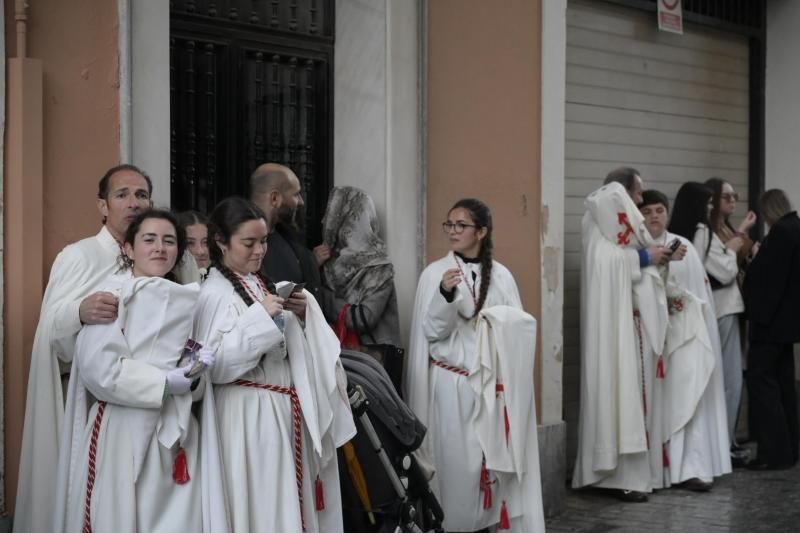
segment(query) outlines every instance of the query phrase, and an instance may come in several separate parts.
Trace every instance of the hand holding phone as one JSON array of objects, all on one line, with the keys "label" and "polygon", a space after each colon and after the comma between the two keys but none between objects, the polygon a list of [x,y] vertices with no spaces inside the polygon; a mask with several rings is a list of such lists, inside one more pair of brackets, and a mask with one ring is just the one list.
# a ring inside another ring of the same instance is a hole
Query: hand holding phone
[{"label": "hand holding phone", "polygon": [[289,297],[294,291],[296,284],[291,282],[287,283],[278,287],[277,287],[276,291],[277,295],[285,300],[289,298]]}]

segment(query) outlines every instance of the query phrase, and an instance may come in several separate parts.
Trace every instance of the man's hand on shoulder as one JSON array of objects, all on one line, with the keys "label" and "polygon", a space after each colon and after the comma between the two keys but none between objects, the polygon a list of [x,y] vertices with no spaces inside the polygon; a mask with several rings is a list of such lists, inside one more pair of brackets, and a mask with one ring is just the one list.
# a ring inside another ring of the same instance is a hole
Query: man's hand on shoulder
[{"label": "man's hand on shoulder", "polygon": [[81,323],[85,325],[103,324],[107,324],[115,321],[117,317],[118,305],[118,300],[112,293],[106,292],[95,292],[87,297],[80,303],[79,310],[79,315]]}]

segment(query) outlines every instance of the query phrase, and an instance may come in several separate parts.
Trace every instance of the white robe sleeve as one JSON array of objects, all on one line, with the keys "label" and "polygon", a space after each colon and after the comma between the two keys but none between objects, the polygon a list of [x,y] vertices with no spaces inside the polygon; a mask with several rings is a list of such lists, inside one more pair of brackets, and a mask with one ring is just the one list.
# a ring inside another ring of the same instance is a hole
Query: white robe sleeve
[{"label": "white robe sleeve", "polygon": [[81,377],[87,389],[99,400],[137,408],[161,408],[166,384],[166,371],[143,361],[132,358],[125,338],[117,323],[105,325],[85,326],[78,339],[76,364],[79,368]]},{"label": "white robe sleeve", "polygon": [[711,237],[711,247],[708,246],[709,231],[707,227],[701,227],[695,232],[693,243],[700,257],[707,272],[716,279],[724,286],[732,282],[738,274],[737,256],[735,252],[726,248],[719,238]]},{"label": "white robe sleeve", "polygon": [[457,326],[458,316],[458,306],[463,297],[463,289],[456,288],[454,297],[452,302],[448,302],[438,289],[434,292],[429,303],[428,309],[422,324],[426,338],[430,342],[444,339],[451,335]]},{"label": "white robe sleeve", "polygon": [[216,348],[216,363],[209,373],[210,382],[220,384],[229,383],[237,379],[257,366],[263,354],[275,345],[283,341],[283,334],[260,303],[254,303],[239,315],[231,302],[229,295],[214,291],[202,291],[199,300],[195,320],[194,338],[205,347]]},{"label": "white robe sleeve", "polygon": [[74,291],[74,284],[81,283],[81,279],[88,269],[83,263],[86,257],[82,257],[67,248],[58,255],[52,267],[46,291],[43,300],[40,322],[49,325],[51,333],[51,345],[57,357],[64,362],[71,362],[74,351],[74,344],[82,326],[80,319],[79,308],[83,298],[74,299],[67,296]]}]

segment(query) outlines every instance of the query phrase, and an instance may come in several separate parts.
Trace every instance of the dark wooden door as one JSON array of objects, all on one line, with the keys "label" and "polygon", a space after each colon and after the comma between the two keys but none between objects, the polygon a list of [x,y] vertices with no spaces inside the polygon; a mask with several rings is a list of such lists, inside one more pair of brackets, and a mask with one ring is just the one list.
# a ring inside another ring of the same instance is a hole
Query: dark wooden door
[{"label": "dark wooden door", "polygon": [[174,209],[194,209],[208,213],[220,199],[233,195],[247,196],[249,174],[260,164],[271,160],[291,167],[302,182],[307,208],[302,221],[310,245],[319,243],[319,227],[332,181],[332,92],[334,17],[334,0],[232,0],[216,2],[183,0],[170,2],[171,196]]}]

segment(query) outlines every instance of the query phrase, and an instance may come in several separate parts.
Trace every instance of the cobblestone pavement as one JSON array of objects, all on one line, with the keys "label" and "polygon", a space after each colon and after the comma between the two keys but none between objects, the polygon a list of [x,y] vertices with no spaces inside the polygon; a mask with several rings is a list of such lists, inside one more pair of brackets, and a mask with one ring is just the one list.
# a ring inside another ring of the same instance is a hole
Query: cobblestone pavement
[{"label": "cobblestone pavement", "polygon": [[699,532],[703,533],[734,532],[758,533],[800,532],[800,465],[789,470],[756,472],[736,468],[734,473],[717,479],[711,493],[697,493],[678,488],[662,490],[650,495],[648,503],[624,503],[593,489],[577,491],[567,490],[564,513],[547,521],[547,533],[582,533]]}]

